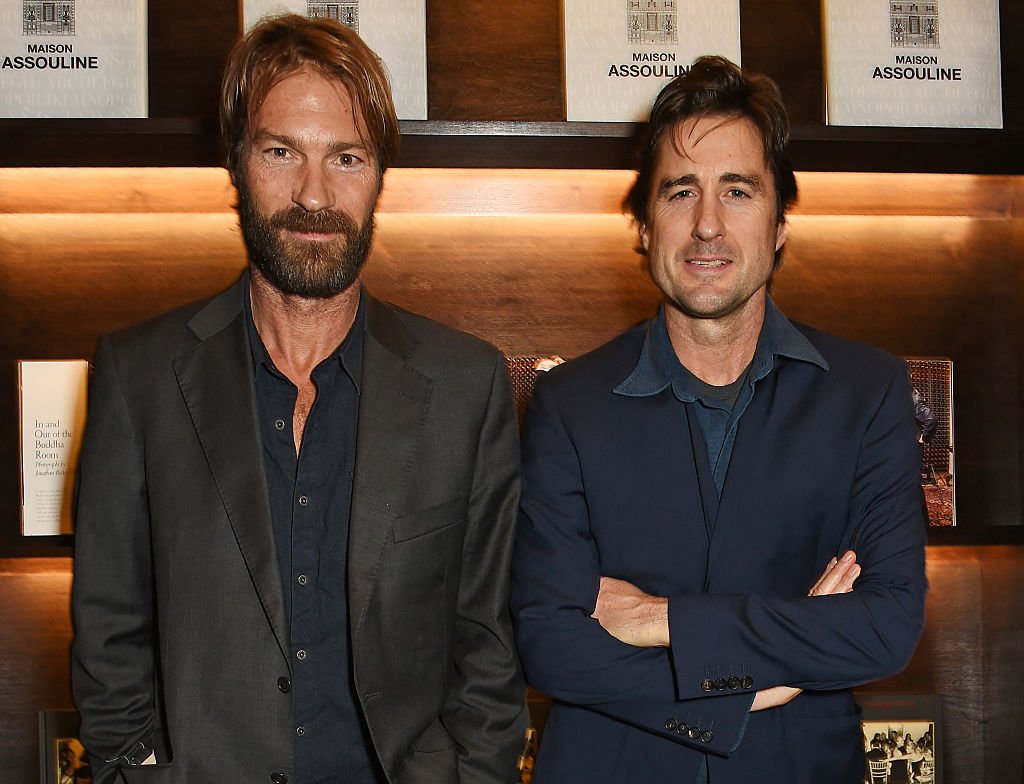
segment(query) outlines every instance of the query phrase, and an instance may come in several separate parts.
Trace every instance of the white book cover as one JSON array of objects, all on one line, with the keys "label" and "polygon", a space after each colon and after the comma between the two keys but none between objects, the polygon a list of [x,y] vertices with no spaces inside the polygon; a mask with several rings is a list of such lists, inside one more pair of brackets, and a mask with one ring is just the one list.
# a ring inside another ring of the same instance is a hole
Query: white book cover
[{"label": "white book cover", "polygon": [[567,121],[646,122],[657,93],[673,78],[685,72],[694,59],[702,55],[721,55],[740,63],[740,21],[738,0],[563,0],[564,72]]},{"label": "white book cover", "polygon": [[390,80],[395,108],[400,120],[427,120],[426,23],[426,0],[351,0],[347,2],[321,2],[317,0],[242,0],[242,22],[244,30],[249,30],[259,19],[268,14],[290,12],[316,17],[323,16],[334,18],[353,28],[384,63]]},{"label": "white book cover", "polygon": [[831,125],[921,127],[1002,128],[999,7],[998,0],[924,0],[916,3],[903,0],[823,0],[827,122]]},{"label": "white book cover", "polygon": [[142,118],[148,116],[147,5],[145,0],[3,0],[0,4],[0,116],[11,118]]},{"label": "white book cover", "polygon": [[18,365],[22,486],[21,484],[22,531],[25,536],[46,536],[72,533],[71,501],[75,470],[85,422],[88,367],[87,360],[28,361],[20,360]]}]

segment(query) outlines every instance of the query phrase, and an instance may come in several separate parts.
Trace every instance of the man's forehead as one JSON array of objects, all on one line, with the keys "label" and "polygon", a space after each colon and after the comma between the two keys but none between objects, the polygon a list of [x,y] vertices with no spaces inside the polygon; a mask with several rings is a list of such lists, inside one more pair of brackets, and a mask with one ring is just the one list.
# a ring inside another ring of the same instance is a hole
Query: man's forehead
[{"label": "man's forehead", "polygon": [[658,164],[671,160],[676,163],[706,164],[728,157],[738,160],[742,157],[747,159],[747,163],[758,168],[767,167],[767,157],[763,142],[756,126],[750,119],[741,115],[706,115],[687,118],[679,121],[665,131],[658,143]]}]

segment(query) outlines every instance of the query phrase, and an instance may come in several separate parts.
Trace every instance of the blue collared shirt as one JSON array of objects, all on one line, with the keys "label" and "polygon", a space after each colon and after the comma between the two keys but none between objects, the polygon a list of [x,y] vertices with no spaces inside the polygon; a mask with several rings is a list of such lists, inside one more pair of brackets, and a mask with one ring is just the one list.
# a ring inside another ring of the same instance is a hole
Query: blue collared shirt
[{"label": "blue collared shirt", "polygon": [[764,320],[753,358],[734,404],[730,407],[705,392],[705,385],[679,362],[668,335],[663,306],[649,325],[638,363],[629,377],[614,389],[615,394],[637,397],[653,396],[670,387],[678,401],[692,406],[706,443],[710,465],[719,497],[723,489],[740,419],[752,400],[757,384],[774,370],[781,357],[812,363],[827,371],[827,362],[804,335],[784,315],[767,297]]}]

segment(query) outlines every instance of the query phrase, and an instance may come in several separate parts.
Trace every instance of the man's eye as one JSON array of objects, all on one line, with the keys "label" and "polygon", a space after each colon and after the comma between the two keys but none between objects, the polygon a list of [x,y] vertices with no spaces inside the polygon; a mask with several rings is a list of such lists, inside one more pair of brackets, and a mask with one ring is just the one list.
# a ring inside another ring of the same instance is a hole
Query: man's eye
[{"label": "man's eye", "polygon": [[269,157],[276,160],[282,160],[287,159],[290,155],[289,151],[285,148],[269,148],[268,153]]},{"label": "man's eye", "polygon": [[682,199],[687,198],[693,195],[693,191],[686,189],[685,190],[681,190],[674,193],[670,196],[670,199]]},{"label": "man's eye", "polygon": [[735,198],[749,198],[749,196],[744,190],[737,188],[733,188],[727,192],[730,197]]},{"label": "man's eye", "polygon": [[361,159],[354,155],[349,153],[344,153],[339,156],[339,161],[340,165],[346,168],[350,168],[358,166],[362,163]]}]

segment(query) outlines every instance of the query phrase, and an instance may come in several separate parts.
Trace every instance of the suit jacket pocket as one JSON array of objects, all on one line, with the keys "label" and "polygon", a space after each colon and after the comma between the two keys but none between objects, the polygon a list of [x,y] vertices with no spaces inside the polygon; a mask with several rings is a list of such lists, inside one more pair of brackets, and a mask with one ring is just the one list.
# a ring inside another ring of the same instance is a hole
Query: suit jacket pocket
[{"label": "suit jacket pocket", "polygon": [[173,764],[168,764],[141,765],[121,768],[121,774],[126,784],[172,784]]},{"label": "suit jacket pocket", "polygon": [[461,522],[465,519],[467,501],[466,497],[458,497],[449,501],[421,510],[400,516],[396,520],[394,526],[394,539],[396,543],[413,539],[443,529]]}]

